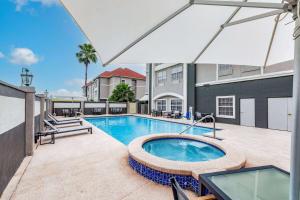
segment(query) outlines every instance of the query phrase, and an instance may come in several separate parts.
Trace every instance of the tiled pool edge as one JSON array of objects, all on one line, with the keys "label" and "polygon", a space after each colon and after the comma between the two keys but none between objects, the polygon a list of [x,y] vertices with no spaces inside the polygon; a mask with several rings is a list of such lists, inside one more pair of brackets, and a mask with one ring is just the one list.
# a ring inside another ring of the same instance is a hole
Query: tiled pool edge
[{"label": "tiled pool edge", "polygon": [[162,185],[166,185],[170,186],[170,180],[169,180],[171,177],[175,177],[180,186],[185,189],[189,189],[197,194],[201,194],[200,193],[199,181],[194,178],[193,176],[185,175],[172,174],[159,171],[146,166],[133,159],[130,155],[128,158],[128,162],[132,169],[139,174],[152,181]]}]

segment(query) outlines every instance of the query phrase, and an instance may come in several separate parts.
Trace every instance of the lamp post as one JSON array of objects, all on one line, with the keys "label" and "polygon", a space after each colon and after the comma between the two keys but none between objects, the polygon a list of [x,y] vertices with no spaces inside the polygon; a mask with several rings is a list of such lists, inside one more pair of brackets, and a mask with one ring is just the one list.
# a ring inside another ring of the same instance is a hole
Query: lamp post
[{"label": "lamp post", "polygon": [[46,89],[44,93],[45,97],[47,98],[49,93],[47,89]]},{"label": "lamp post", "polygon": [[22,68],[21,78],[22,82],[23,83],[20,85],[25,86],[29,87],[30,86],[32,82],[33,76],[29,71],[30,70],[26,68]]}]

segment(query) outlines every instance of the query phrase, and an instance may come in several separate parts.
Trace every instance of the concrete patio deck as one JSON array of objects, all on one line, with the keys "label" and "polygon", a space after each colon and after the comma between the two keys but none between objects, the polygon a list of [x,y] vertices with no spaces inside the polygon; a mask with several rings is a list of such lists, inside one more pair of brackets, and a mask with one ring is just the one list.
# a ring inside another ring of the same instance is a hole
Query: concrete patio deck
[{"label": "concrete patio deck", "polygon": [[[3,199],[23,200],[48,199],[89,199],[120,200],[139,199],[143,200],[152,199],[159,200],[172,199],[172,195],[171,188],[159,185],[148,180],[134,172],[127,163],[127,147],[113,138],[103,133],[99,130],[93,130],[95,134],[83,134],[62,136],[58,137],[54,145],[42,145],[37,148],[32,158],[27,158],[16,176],[12,181],[17,183],[8,185],[7,191],[12,191],[4,193]],[[261,165],[272,164],[289,171],[290,132],[237,126],[224,124],[217,124],[217,128],[224,129],[217,132],[217,136],[224,138],[226,142],[245,152],[247,159],[247,166],[257,166]],[[188,192],[191,197],[196,198],[191,192]],[[21,177],[18,183],[17,178]]]}]

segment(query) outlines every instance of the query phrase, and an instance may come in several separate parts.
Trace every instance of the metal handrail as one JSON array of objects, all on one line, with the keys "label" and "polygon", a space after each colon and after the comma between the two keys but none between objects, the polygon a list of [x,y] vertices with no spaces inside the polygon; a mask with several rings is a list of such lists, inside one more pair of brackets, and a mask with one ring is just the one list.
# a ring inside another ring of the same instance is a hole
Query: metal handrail
[{"label": "metal handrail", "polygon": [[200,122],[201,122],[206,119],[209,118],[211,118],[213,121],[213,136],[214,140],[216,138],[216,134],[215,121],[215,117],[212,115],[207,115],[203,117],[199,120],[195,122],[191,125],[181,132],[178,134],[181,134],[187,131],[191,128],[193,127]]}]

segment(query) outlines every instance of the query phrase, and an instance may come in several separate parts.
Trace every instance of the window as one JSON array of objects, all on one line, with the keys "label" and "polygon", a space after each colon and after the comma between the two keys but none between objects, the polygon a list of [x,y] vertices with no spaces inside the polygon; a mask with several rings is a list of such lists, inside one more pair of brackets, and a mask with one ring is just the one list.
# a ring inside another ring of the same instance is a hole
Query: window
[{"label": "window", "polygon": [[121,83],[125,83],[127,82],[123,79],[122,81],[121,79]]},{"label": "window", "polygon": [[164,85],[167,79],[167,75],[166,71],[159,71],[158,73],[157,71],[156,77],[156,81],[158,86],[160,86]]},{"label": "window", "polygon": [[218,73],[219,77],[223,76],[232,75],[233,73],[233,66],[231,65],[225,64],[222,64],[218,65]]},{"label": "window", "polygon": [[182,112],[182,100],[180,99],[171,99],[171,111],[178,111]]},{"label": "window", "polygon": [[183,74],[183,70],[181,65],[179,65],[175,66],[172,70],[171,74],[171,78],[173,83],[178,83],[182,81]]},{"label": "window", "polygon": [[166,111],[166,100],[164,99],[160,99],[156,101],[156,107],[158,111]]},{"label": "window", "polygon": [[135,94],[136,94],[136,90],[137,80],[132,80],[132,90],[134,93]]},{"label": "window", "polygon": [[216,113],[217,117],[226,118],[235,118],[235,96],[218,96],[220,97],[216,97]]}]

